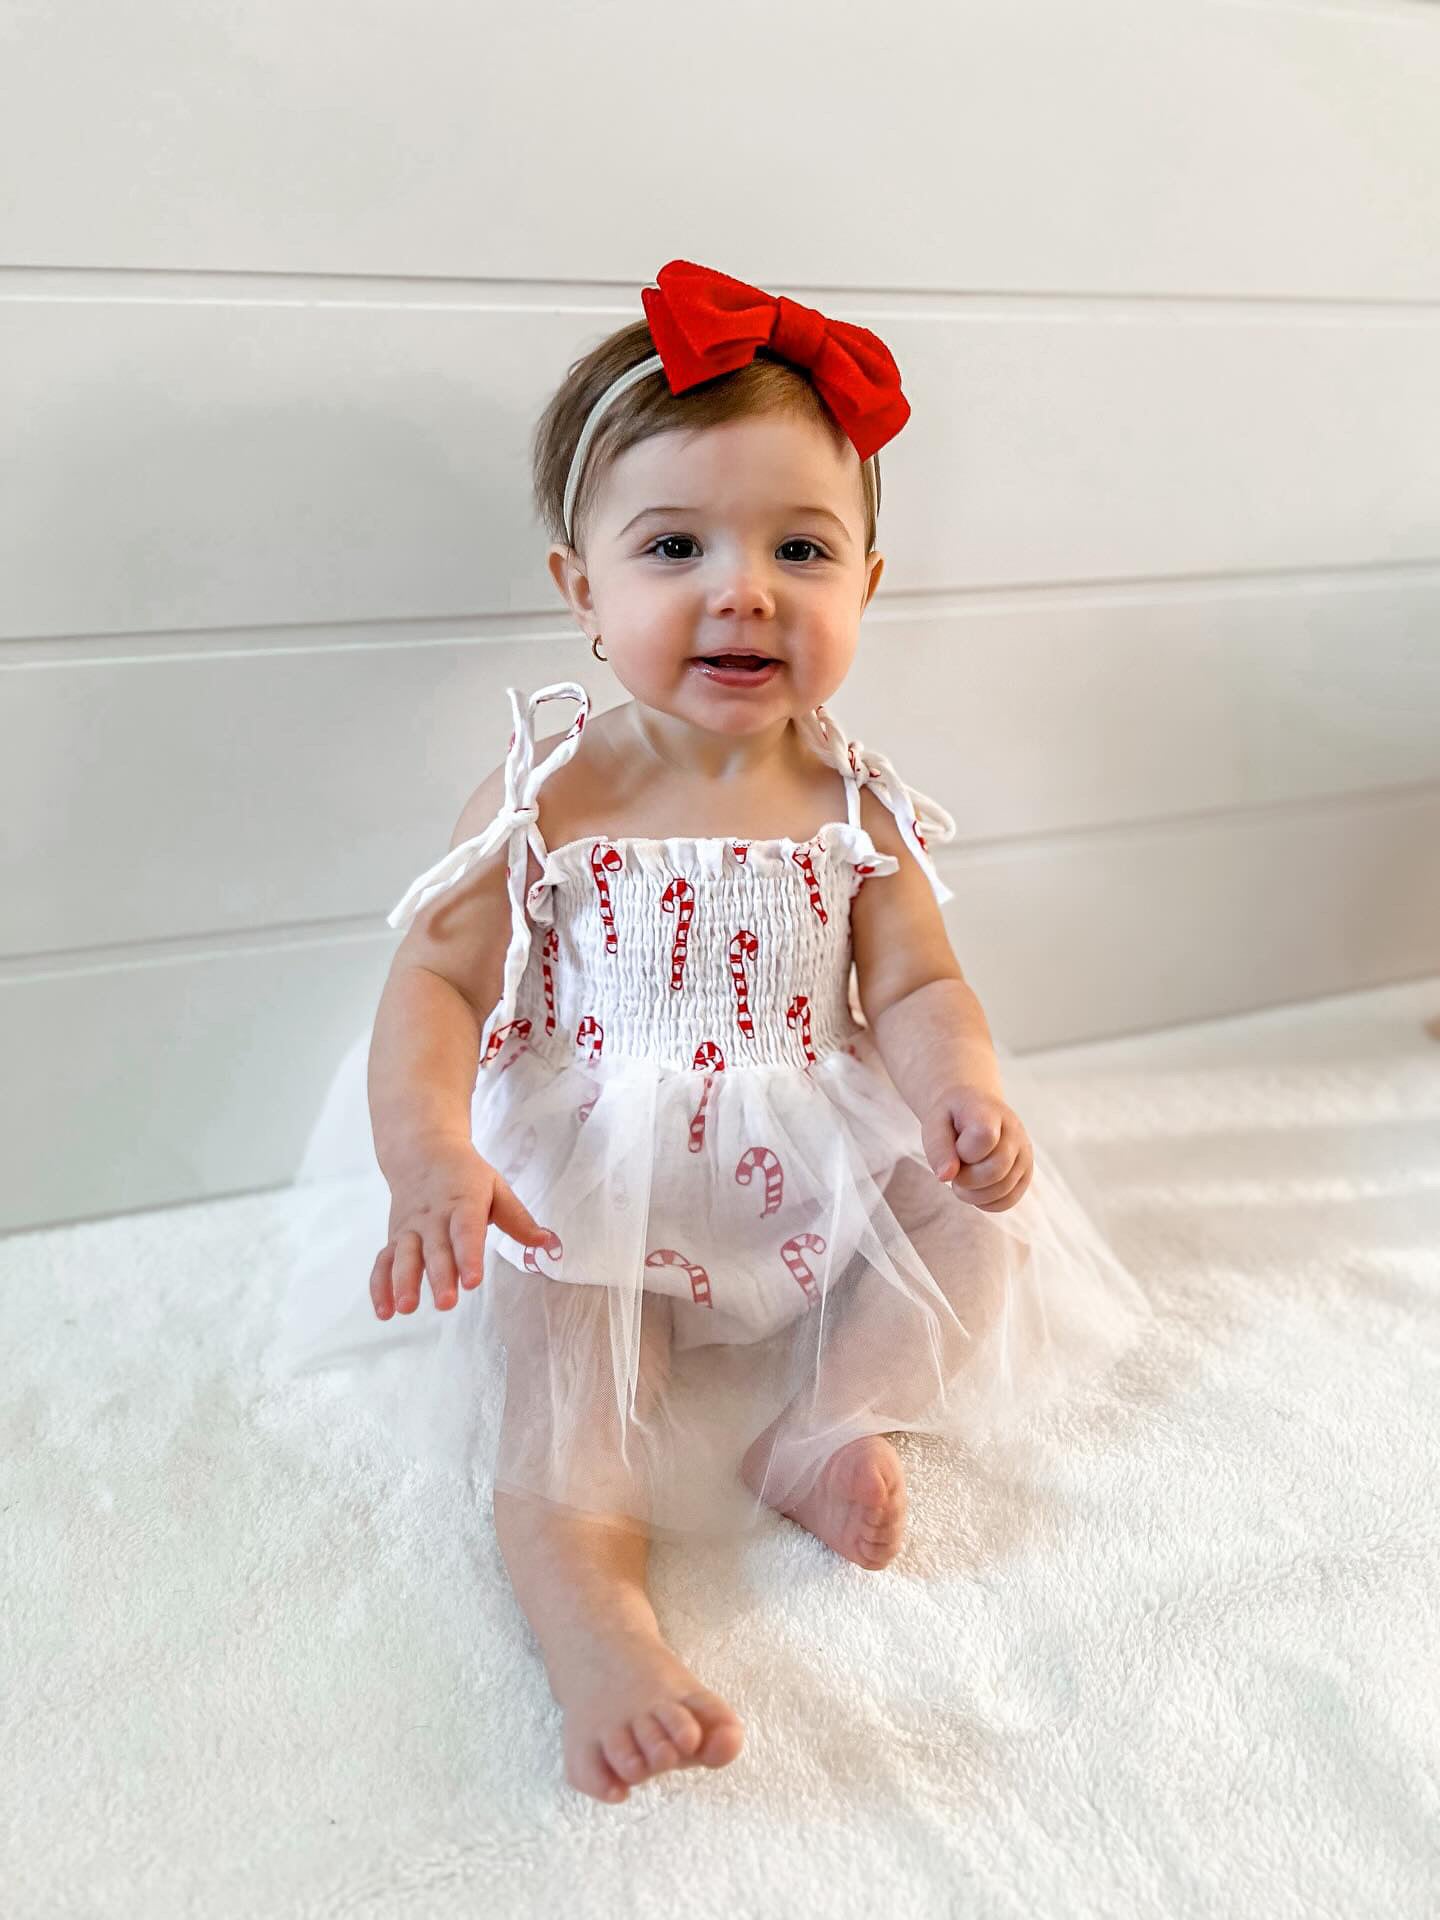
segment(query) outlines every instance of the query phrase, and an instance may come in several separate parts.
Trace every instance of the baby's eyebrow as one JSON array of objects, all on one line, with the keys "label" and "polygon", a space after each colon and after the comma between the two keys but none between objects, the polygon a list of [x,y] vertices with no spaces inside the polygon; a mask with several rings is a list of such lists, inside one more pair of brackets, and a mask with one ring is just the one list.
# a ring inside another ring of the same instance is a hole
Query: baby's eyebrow
[{"label": "baby's eyebrow", "polygon": [[[829,509],[816,505],[785,505],[776,509],[777,516],[791,516],[810,515],[830,520],[843,534],[848,531],[843,520]],[[670,514],[694,514],[702,512],[703,508],[674,504],[648,507],[635,515],[620,531],[620,538],[642,520],[652,516]]]}]

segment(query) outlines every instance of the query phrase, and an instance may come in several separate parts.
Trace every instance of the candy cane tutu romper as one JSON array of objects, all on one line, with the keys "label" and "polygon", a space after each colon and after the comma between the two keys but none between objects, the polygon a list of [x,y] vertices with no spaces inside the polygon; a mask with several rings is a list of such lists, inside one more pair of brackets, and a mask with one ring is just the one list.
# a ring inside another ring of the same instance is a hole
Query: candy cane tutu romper
[{"label": "candy cane tutu romper", "polygon": [[[835,1448],[862,1434],[914,1431],[952,1437],[975,1451],[1016,1437],[1029,1411],[1129,1347],[1149,1315],[1144,1297],[1075,1188],[1014,1088],[1015,1062],[1002,1075],[1036,1150],[1032,1185],[1012,1209],[986,1214],[954,1195],[927,1167],[918,1118],[899,1096],[853,998],[849,904],[862,884],[883,887],[900,862],[877,849],[859,818],[862,784],[887,804],[942,904],[952,898],[930,859],[925,836],[953,837],[955,821],[900,780],[886,756],[850,740],[823,705],[801,722],[806,739],[843,780],[845,813],[805,840],[581,838],[550,850],[541,838],[536,797],[546,777],[581,749],[590,700],[580,683],[560,681],[525,698],[513,687],[505,804],[484,832],[419,877],[390,918],[396,926],[504,844],[513,925],[500,998],[484,1022],[472,1109],[473,1143],[555,1239],[536,1250],[489,1226],[482,1286],[442,1313],[426,1291],[416,1314],[378,1321],[368,1295],[369,1272],[388,1235],[389,1192],[374,1163],[364,1085],[369,1033],[355,1041],[331,1088],[301,1169],[273,1360],[282,1372],[337,1371],[407,1453],[537,1499],[642,1523],[660,1536],[739,1531],[803,1495]],[[573,724],[538,767],[534,763],[535,708],[561,698],[579,703]],[[783,1413],[757,1474],[739,1475],[746,1448]],[[527,846],[540,868],[527,890]]]}]

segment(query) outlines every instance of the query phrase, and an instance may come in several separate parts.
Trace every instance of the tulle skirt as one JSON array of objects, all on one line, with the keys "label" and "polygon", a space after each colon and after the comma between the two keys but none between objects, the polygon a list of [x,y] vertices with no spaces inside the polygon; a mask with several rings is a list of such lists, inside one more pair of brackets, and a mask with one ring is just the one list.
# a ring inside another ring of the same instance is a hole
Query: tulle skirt
[{"label": "tulle skirt", "polygon": [[918,1124],[864,1028],[850,1050],[833,1051],[802,1073],[790,1065],[688,1073],[629,1056],[556,1066],[524,1048],[480,1073],[472,1102],[473,1141],[556,1242],[537,1251],[489,1227],[482,1284],[439,1311],[426,1278],[417,1312],[380,1321],[369,1298],[370,1271],[389,1237],[389,1191],[374,1162],[365,1087],[369,1034],[358,1037],[341,1064],[311,1136],[280,1242],[279,1314],[262,1368],[273,1386],[316,1371],[332,1375],[402,1455],[467,1477],[478,1492],[502,1490],[669,1537],[739,1533],[803,1498],[834,1451],[857,1436],[908,1431],[952,1438],[977,1455],[1024,1447],[1026,1419],[1040,1406],[1110,1366],[1139,1337],[1151,1313],[1141,1288],[1105,1238],[1102,1208],[1078,1158],[1040,1114],[1038,1088],[1001,1052],[1005,1094],[1030,1133],[1036,1164],[1030,1187],[1011,1209],[986,1214],[940,1183],[925,1161]]}]

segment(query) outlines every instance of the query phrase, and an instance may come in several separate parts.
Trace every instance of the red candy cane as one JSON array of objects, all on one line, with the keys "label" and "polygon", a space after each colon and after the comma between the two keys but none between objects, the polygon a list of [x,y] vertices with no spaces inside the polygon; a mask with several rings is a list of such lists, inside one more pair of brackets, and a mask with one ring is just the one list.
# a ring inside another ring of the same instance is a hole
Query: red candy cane
[{"label": "red candy cane", "polygon": [[754,1029],[749,1010],[747,982],[744,963],[746,957],[753,958],[758,951],[758,939],[752,931],[741,928],[733,937],[728,950],[730,964],[738,1002],[737,1021],[742,1033],[753,1039]]},{"label": "red candy cane", "polygon": [[678,913],[677,930],[672,948],[670,985],[673,991],[682,988],[689,929],[694,909],[694,890],[684,876],[676,876],[670,881],[661,897],[660,905],[663,911]]},{"label": "red candy cane", "polygon": [[600,1022],[592,1015],[587,1015],[581,1020],[576,1033],[576,1044],[580,1047],[592,1042],[588,1056],[591,1061],[599,1058],[603,1047],[604,1031]]},{"label": "red candy cane", "polygon": [[524,1249],[523,1264],[526,1270],[538,1273],[537,1255],[541,1254],[558,1264],[563,1254],[563,1244],[559,1235],[552,1230],[548,1234],[546,1244],[538,1249],[528,1246]]},{"label": "red candy cane", "polygon": [[818,1304],[820,1295],[812,1273],[801,1250],[806,1249],[819,1253],[824,1252],[827,1243],[820,1235],[807,1231],[786,1240],[780,1248],[780,1255],[791,1275],[802,1288],[810,1305]]},{"label": "red candy cane", "polygon": [[694,1305],[713,1306],[709,1276],[703,1266],[690,1261],[674,1249],[660,1248],[647,1254],[644,1264],[649,1269],[679,1267],[685,1270],[690,1280]]},{"label": "red candy cane", "polygon": [[755,1170],[762,1170],[765,1176],[765,1199],[760,1218],[764,1218],[778,1210],[782,1202],[784,1179],[780,1161],[772,1149],[761,1145],[748,1149],[737,1164],[734,1177],[739,1184],[749,1185]]},{"label": "red candy cane", "polygon": [[800,867],[805,879],[810,905],[823,924],[828,923],[828,916],[822,902],[820,890],[814,872],[811,848],[808,842],[792,851],[791,860]]},{"label": "red candy cane", "polygon": [[811,1045],[809,1000],[804,994],[794,996],[787,1009],[787,1023],[793,1030],[798,1024],[801,1030],[802,1044],[808,1066],[815,1063],[816,1057]]},{"label": "red candy cane", "polygon": [[700,1103],[691,1121],[689,1131],[689,1149],[692,1153],[700,1151],[703,1145],[705,1126],[705,1112],[714,1072],[723,1071],[725,1064],[722,1051],[714,1041],[704,1041],[696,1048],[692,1067],[697,1070],[708,1070],[702,1089]]},{"label": "red candy cane", "polygon": [[616,848],[597,841],[591,849],[590,864],[599,895],[602,923],[604,927],[606,952],[613,954],[617,949],[614,920],[608,883],[605,877],[606,871],[619,871],[623,865],[623,857]]},{"label": "red candy cane", "polygon": [[549,962],[559,956],[559,938],[557,929],[553,925],[547,930],[542,946],[542,975],[546,1010],[545,1031],[547,1035],[553,1034],[556,1028],[554,979]]},{"label": "red candy cane", "polygon": [[522,1039],[528,1039],[531,1029],[531,1022],[524,1017],[501,1025],[492,1032],[484,1054],[479,1062],[479,1067],[484,1068],[502,1048],[506,1039],[511,1032],[517,1032]]}]

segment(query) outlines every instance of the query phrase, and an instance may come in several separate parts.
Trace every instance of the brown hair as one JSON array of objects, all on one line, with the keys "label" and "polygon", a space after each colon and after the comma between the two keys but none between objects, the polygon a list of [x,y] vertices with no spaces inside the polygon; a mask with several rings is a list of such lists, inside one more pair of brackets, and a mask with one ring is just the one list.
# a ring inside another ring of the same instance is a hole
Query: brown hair
[{"label": "brown hair", "polygon": [[[788,413],[817,420],[844,446],[849,441],[805,371],[761,345],[752,362],[673,396],[662,370],[635,383],[608,405],[598,422],[588,450],[573,514],[576,549],[583,548],[584,524],[608,467],[632,446],[659,432],[696,430],[736,418],[772,413]],[[567,542],[562,506],[573,453],[593,405],[615,379],[656,352],[648,321],[640,320],[617,330],[572,364],[538,420],[532,443],[533,496],[546,532],[558,545]],[[880,484],[877,456],[861,463],[866,555],[875,550]]]}]

